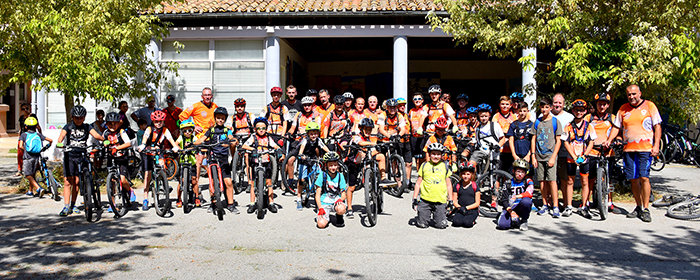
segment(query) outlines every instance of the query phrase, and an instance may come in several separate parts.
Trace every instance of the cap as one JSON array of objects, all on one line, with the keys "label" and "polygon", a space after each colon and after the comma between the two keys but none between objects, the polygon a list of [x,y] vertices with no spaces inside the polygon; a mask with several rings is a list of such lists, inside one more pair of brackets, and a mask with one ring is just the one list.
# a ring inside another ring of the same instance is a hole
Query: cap
[{"label": "cap", "polygon": [[167,102],[175,102],[175,96],[171,94],[172,95],[168,95],[166,99]]}]

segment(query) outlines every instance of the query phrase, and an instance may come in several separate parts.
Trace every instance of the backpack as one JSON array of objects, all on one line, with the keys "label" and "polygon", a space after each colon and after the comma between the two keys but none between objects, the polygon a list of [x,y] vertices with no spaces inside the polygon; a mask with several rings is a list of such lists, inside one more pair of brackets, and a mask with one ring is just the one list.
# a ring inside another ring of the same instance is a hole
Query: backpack
[{"label": "backpack", "polygon": [[[473,181],[471,182],[473,190],[476,192],[477,190],[477,186],[475,182],[476,181]],[[461,187],[461,182],[458,182],[456,186],[455,185],[456,190],[459,190],[462,186]]]},{"label": "backpack", "polygon": [[32,154],[36,154],[40,153],[43,147],[41,137],[40,137],[38,132],[26,132],[25,149],[28,153]]},{"label": "backpack", "polygon": [[[541,121],[541,118],[537,118],[534,125],[536,131],[538,128],[538,126]],[[554,131],[555,135],[558,127],[558,121],[554,121],[553,121],[553,125]],[[556,120],[556,117],[552,117],[553,119],[554,120]]]},{"label": "backpack", "polygon": [[[152,143],[153,135],[153,131],[154,127],[152,127],[151,135],[149,135],[149,136],[144,144],[146,146],[150,146]],[[155,138],[157,142],[161,138],[163,133],[164,133],[165,127],[162,127],[158,133],[156,138]]]},{"label": "backpack", "polygon": [[[490,121],[490,135],[486,137],[491,137],[497,142],[500,140],[495,136],[494,123],[493,121]],[[481,127],[477,128],[477,132],[475,133],[477,138],[477,143],[479,143],[481,139],[480,135]]]},{"label": "backpack", "polygon": [[[328,177],[327,172],[321,172],[323,173],[322,188],[322,193],[326,193],[331,194],[335,196],[339,196],[341,193],[341,189],[339,185],[338,188],[336,191],[332,192],[329,191],[327,185],[328,187],[327,180],[328,182]],[[338,173],[337,176],[339,176],[342,174]]]},{"label": "backpack", "polygon": [[[448,163],[446,161],[442,161],[445,166],[445,177],[447,181],[447,176],[448,172],[450,169]],[[425,165],[429,163],[429,160],[428,162],[424,162],[421,166],[420,169],[422,169]]]},{"label": "backpack", "polygon": [[[255,129],[250,120],[251,118],[251,117],[250,113],[246,112],[244,117],[245,117],[248,127],[244,128],[240,128],[236,127],[236,119],[237,115],[234,114],[233,117],[233,133],[235,134],[240,130],[246,129],[251,130]],[[224,133],[227,133],[226,127]],[[213,134],[213,129],[212,132]]]}]

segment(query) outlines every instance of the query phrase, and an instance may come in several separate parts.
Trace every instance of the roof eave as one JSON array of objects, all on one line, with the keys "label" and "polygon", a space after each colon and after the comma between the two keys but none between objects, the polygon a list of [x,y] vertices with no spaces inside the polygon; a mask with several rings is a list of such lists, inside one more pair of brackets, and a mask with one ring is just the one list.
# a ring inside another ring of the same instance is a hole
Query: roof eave
[{"label": "roof eave", "polygon": [[[389,16],[402,17],[406,17],[425,16],[432,11],[368,11],[348,12],[326,11],[311,11],[307,12],[303,11],[296,12],[226,12],[204,13],[164,13],[154,14],[163,20],[180,19],[234,18],[317,18],[321,17],[330,18],[336,18],[341,17],[345,18],[358,17],[363,17],[367,18],[374,17],[385,17]],[[448,15],[446,11],[435,11],[436,15],[444,16]]]}]

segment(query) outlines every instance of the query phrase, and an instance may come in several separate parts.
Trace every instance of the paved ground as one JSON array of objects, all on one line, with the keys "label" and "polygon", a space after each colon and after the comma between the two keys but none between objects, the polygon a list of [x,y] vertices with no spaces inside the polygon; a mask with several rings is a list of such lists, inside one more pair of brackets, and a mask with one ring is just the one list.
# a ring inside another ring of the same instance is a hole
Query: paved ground
[{"label": "paved ground", "polygon": [[[87,223],[81,214],[64,218],[57,215],[63,205],[47,199],[27,198],[21,195],[0,195],[0,279],[32,278],[71,278],[154,279],[173,278],[177,279],[250,278],[337,279],[342,278],[401,279],[500,278],[560,279],[593,277],[646,279],[669,278],[696,279],[700,266],[700,224],[696,221],[682,221],[663,217],[665,210],[652,209],[653,222],[649,224],[615,215],[604,221],[576,216],[556,220],[548,216],[533,216],[530,222],[530,231],[497,231],[492,220],[481,218],[473,229],[419,229],[411,225],[415,214],[411,209],[408,195],[402,199],[386,196],[386,210],[374,228],[365,227],[363,214],[347,221],[344,228],[315,229],[314,214],[309,208],[299,212],[293,209],[293,197],[279,196],[276,201],[284,207],[276,214],[268,214],[262,221],[249,214],[227,215],[222,223],[202,208],[186,215],[176,208],[170,218],[159,218],[154,211],[130,211],[125,218],[115,219],[106,213],[98,223]],[[700,194],[700,170],[692,167],[670,166],[661,172],[652,174],[655,190],[664,192],[687,191]],[[363,193],[356,192],[355,209],[362,213]],[[247,203],[247,194],[235,198]],[[632,205],[621,205],[630,210]]]}]

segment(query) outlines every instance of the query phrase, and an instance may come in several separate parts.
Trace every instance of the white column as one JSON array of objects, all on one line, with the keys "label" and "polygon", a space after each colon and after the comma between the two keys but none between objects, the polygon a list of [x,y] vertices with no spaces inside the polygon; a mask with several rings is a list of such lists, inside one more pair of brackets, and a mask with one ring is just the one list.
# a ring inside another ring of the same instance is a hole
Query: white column
[{"label": "white column", "polygon": [[[146,54],[147,59],[155,63],[158,70],[159,68],[160,45],[161,44],[154,39],[152,39],[147,47]],[[160,85],[150,84],[148,86],[152,88],[155,92],[154,91],[156,102],[156,107],[163,108],[161,102],[160,89]]]},{"label": "white column", "polygon": [[[269,36],[265,38],[266,54],[265,62],[266,74],[266,84],[265,95],[267,100],[266,104],[272,102],[272,98],[269,92],[272,87],[280,87],[280,51],[279,38],[275,36]],[[274,27],[268,27],[268,36],[274,33]]]},{"label": "white column", "polygon": [[525,95],[525,102],[529,104],[532,110],[534,103],[537,97],[537,86],[535,78],[536,69],[537,61],[537,52],[536,48],[522,49],[522,55],[523,57],[531,55],[531,54],[535,56],[535,59],[531,62],[533,66],[531,69],[522,68],[522,90]]},{"label": "white column", "polygon": [[393,97],[398,98],[402,97],[407,99],[408,89],[408,51],[407,40],[406,36],[395,36],[393,44]]},{"label": "white column", "polygon": [[[32,111],[36,113],[38,120],[38,122],[42,129],[46,129],[46,113],[47,109],[46,104],[46,99],[47,97],[45,92],[42,88],[32,92]],[[32,85],[38,85],[38,81],[34,80],[36,81],[32,81]]]}]

